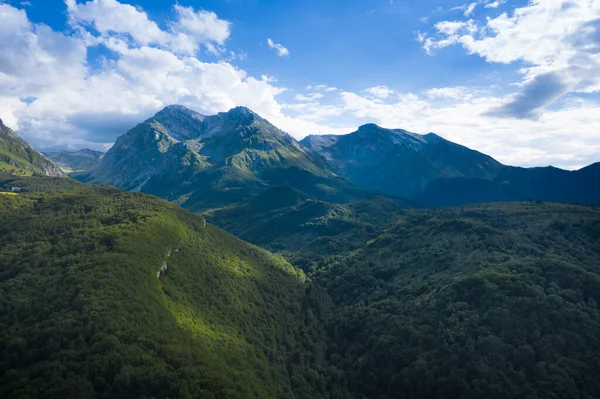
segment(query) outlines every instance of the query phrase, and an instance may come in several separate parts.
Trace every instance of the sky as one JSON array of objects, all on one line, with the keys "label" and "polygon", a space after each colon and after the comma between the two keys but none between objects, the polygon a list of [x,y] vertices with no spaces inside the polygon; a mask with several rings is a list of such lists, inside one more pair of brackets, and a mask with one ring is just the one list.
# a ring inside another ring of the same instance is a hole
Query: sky
[{"label": "sky", "polygon": [[108,149],[118,136],[169,104],[182,104],[204,114],[215,114],[239,105],[248,107],[299,140],[309,134],[347,134],[366,122],[425,134],[431,132],[490,155],[506,164],[522,166],[557,166],[574,170],[600,160],[600,0],[421,0],[205,0],[0,0],[0,118],[37,148]]}]

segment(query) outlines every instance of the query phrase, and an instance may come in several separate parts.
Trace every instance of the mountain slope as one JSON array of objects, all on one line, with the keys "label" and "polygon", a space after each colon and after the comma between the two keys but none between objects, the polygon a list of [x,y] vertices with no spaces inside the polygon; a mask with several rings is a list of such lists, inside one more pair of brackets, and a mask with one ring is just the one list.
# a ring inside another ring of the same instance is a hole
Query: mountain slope
[{"label": "mountain slope", "polygon": [[81,187],[50,194],[0,196],[0,354],[0,396],[15,398],[41,397],[84,398],[133,397],[228,398],[316,398],[325,396],[322,332],[306,298],[305,284],[301,275],[281,258],[240,241],[176,206],[152,197],[110,188]]},{"label": "mountain slope", "polygon": [[273,187],[240,203],[211,210],[203,214],[209,220],[242,239],[283,255],[297,266],[305,268],[312,262],[324,256],[349,252],[358,248],[370,239],[376,237],[377,231],[400,215],[404,214],[404,209],[418,206],[415,203],[380,197],[350,201],[346,203],[331,203],[313,198],[305,194],[287,187]]},{"label": "mountain slope", "polygon": [[462,177],[490,179],[496,176],[502,169],[502,165],[489,156],[448,141],[434,134],[420,135],[401,130],[385,129],[373,124],[368,124],[360,127],[356,132],[339,136],[308,136],[300,143],[322,155],[336,173],[361,187],[380,192],[389,195],[415,198],[431,182],[441,177]]},{"label": "mountain slope", "polygon": [[600,396],[600,306],[600,207],[529,203],[491,204],[432,210],[410,210],[360,249],[343,256],[331,256],[312,266],[311,279],[324,287],[330,296],[332,313],[328,320],[329,358],[344,372],[354,396],[373,398],[584,398]]},{"label": "mountain slope", "polygon": [[0,171],[8,172],[19,175],[30,175],[34,173],[43,174],[48,176],[63,177],[64,173],[55,165],[41,154],[32,148],[27,142],[22,139],[0,120]]},{"label": "mountain slope", "polygon": [[273,126],[267,121],[246,108],[238,107],[227,112],[205,117],[181,106],[169,106],[148,120],[121,136],[98,165],[87,173],[77,177],[85,182],[111,184],[127,190],[142,191],[168,199],[195,211],[237,202],[273,186],[285,185],[319,198],[334,200],[345,200],[366,194],[348,182],[336,176],[320,158],[302,146],[290,136]]},{"label": "mountain slope", "polygon": [[86,149],[81,149],[76,151],[65,151],[44,153],[42,154],[52,161],[64,171],[65,173],[80,172],[86,171],[97,165],[104,155],[103,152]]},{"label": "mountain slope", "polygon": [[600,182],[600,163],[596,163],[576,171],[568,171],[552,167],[532,168],[505,167],[493,180],[456,178],[450,179],[439,179],[428,186],[418,199],[427,204],[437,206],[451,206],[478,202],[538,200],[557,202],[590,203],[600,203],[600,186],[596,183]]}]

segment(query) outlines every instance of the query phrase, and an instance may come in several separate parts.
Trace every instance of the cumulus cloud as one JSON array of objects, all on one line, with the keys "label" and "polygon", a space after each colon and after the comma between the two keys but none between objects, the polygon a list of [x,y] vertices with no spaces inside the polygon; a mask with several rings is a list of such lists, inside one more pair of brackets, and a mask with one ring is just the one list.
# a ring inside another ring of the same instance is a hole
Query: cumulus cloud
[{"label": "cumulus cloud", "polygon": [[288,56],[290,54],[287,48],[280,44],[274,42],[272,39],[268,38],[267,41],[269,48],[274,49],[280,57]]},{"label": "cumulus cloud", "polygon": [[116,0],[92,0],[80,3],[75,0],[65,0],[69,17],[70,24],[75,27],[93,27],[100,35],[100,40],[109,40],[112,34],[119,34],[131,39],[136,45],[159,45],[179,53],[193,54],[204,44],[210,52],[217,52],[217,45],[223,45],[230,34],[230,22],[219,19],[215,13],[202,10],[197,11],[190,7],[184,7],[178,4],[174,6],[176,18],[168,23],[169,29],[163,30],[143,11],[131,5],[121,3]]},{"label": "cumulus cloud", "polygon": [[491,9],[498,8],[498,7],[506,2],[506,0],[494,0],[496,1],[484,3],[486,4],[483,6],[486,8],[493,8]]},{"label": "cumulus cloud", "polygon": [[[69,34],[54,31],[46,25],[31,23],[25,11],[0,3],[0,86],[0,118],[38,147],[59,146],[103,148],[134,125],[168,104],[180,103],[207,114],[223,111],[238,105],[247,106],[298,137],[305,132],[328,133],[334,130],[308,120],[286,117],[276,99],[286,89],[276,85],[274,79],[268,76],[254,77],[228,62],[203,62],[193,54],[194,46],[188,48],[175,40],[178,35],[196,38],[196,43],[211,44],[219,48],[229,35],[229,23],[209,11],[199,11],[175,5],[173,18],[167,30],[162,30],[140,9],[112,0],[97,0],[78,3],[71,0],[67,2],[68,17],[75,31]],[[111,53],[110,58],[96,60],[97,67],[91,67],[87,49],[93,46],[103,46]]]},{"label": "cumulus cloud", "polygon": [[363,90],[367,93],[373,97],[380,99],[386,99],[391,95],[395,93],[394,91],[385,86],[375,86],[377,87],[373,87]]},{"label": "cumulus cloud", "polygon": [[[522,118],[532,117],[539,108],[550,104],[564,94],[571,93],[592,93],[600,91],[600,2],[594,1],[565,2],[553,0],[532,0],[528,5],[514,9],[511,14],[503,13],[493,18],[488,18],[485,23],[479,23],[472,20],[464,21],[444,21],[436,23],[433,30],[429,35],[421,33],[420,39],[427,54],[432,54],[433,50],[459,44],[470,54],[479,55],[489,62],[508,64],[517,61],[523,61],[521,90],[511,101],[492,113],[497,116],[502,116]],[[494,8],[502,4],[494,2],[485,6],[489,8]]]}]

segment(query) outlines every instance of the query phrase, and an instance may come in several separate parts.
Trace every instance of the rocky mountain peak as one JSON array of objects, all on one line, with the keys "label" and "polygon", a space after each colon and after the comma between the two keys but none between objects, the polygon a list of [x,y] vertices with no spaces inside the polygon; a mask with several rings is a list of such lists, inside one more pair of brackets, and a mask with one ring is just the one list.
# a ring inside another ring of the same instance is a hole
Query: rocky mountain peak
[{"label": "rocky mountain peak", "polygon": [[157,113],[151,118],[146,121],[147,123],[158,122],[167,130],[169,135],[176,140],[180,141],[196,137],[199,135],[202,128],[202,121],[207,117],[182,105],[175,104],[167,106]]},{"label": "rocky mountain peak", "polygon": [[256,120],[262,120],[262,118],[248,108],[241,106],[237,106],[224,113],[223,112],[223,116],[228,119],[232,122],[244,125],[250,124]]}]

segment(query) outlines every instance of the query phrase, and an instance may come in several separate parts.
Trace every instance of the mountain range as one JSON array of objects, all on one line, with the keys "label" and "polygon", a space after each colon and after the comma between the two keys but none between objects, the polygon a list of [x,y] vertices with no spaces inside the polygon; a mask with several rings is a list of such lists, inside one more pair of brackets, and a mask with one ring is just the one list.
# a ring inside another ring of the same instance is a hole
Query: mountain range
[{"label": "mountain range", "polygon": [[600,179],[600,163],[574,172],[553,168],[521,168],[504,165],[489,156],[447,140],[433,133],[422,135],[399,129],[386,129],[373,124],[362,125],[356,132],[345,135],[310,135],[299,142],[247,108],[241,107],[207,117],[178,104],[165,108],[152,117],[122,135],[99,163],[76,178],[84,182],[110,184],[127,190],[142,191],[162,197],[195,211],[203,211],[242,201],[269,188],[281,186],[290,187],[315,199],[339,203],[381,195],[393,198],[406,198],[428,205],[441,206],[494,201],[535,200],[592,203],[600,203],[600,191],[594,183]]},{"label": "mountain range", "polygon": [[[529,397],[534,398],[599,397],[600,307],[600,214],[598,206],[541,202],[548,199],[597,203],[598,163],[574,172],[551,168],[518,168],[502,165],[485,155],[430,134],[424,135],[367,125],[346,136],[307,137],[301,144],[246,108],[206,117],[181,106],[171,106],[125,133],[95,166],[71,175],[88,182],[112,184],[128,190],[81,183],[67,177],[51,177],[10,164],[0,175],[0,397],[21,398],[285,398],[308,399]],[[9,131],[5,153],[11,158],[24,149],[36,163],[46,159]],[[422,204],[521,199],[528,201],[433,208]],[[162,196],[170,202],[136,191]]]},{"label": "mountain range", "polygon": [[60,177],[64,176],[63,171],[51,161],[38,152],[9,128],[0,119],[0,171],[8,172],[13,174],[24,175],[41,174],[49,176]]},{"label": "mountain range", "polygon": [[367,197],[369,193],[338,177],[319,156],[300,144],[293,138],[247,108],[238,107],[227,112],[207,117],[181,106],[169,106],[121,136],[96,167],[75,177],[83,182],[110,184],[126,190],[141,191],[162,197],[195,211],[217,207],[240,201],[274,186],[286,185],[306,193],[313,197],[330,201],[343,201],[357,197]]}]

